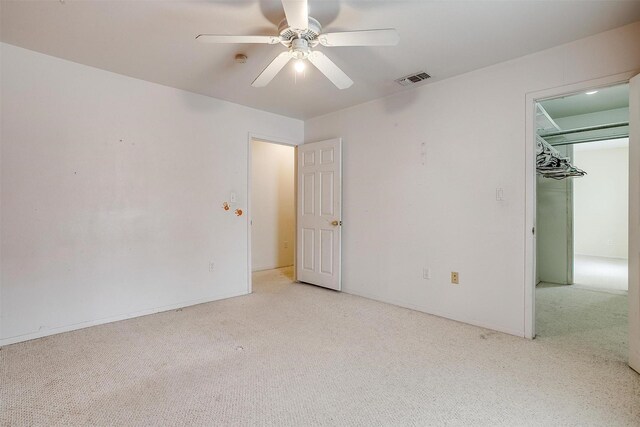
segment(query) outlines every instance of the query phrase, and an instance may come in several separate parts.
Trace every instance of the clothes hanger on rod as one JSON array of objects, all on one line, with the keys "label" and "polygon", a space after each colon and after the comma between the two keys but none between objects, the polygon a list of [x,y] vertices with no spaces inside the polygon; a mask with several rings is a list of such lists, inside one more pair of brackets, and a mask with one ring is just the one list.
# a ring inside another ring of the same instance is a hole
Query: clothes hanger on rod
[{"label": "clothes hanger on rod", "polygon": [[540,136],[536,136],[536,168],[537,174],[546,178],[550,178],[558,180],[570,177],[580,177],[586,175],[586,172],[572,165],[568,157],[564,157],[552,146]]}]

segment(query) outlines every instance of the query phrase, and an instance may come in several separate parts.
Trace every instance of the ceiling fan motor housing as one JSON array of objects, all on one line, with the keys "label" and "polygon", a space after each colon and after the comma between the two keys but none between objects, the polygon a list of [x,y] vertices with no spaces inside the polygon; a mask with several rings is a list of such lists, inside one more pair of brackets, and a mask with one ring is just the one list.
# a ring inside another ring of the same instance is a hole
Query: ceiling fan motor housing
[{"label": "ceiling fan motor housing", "polygon": [[288,47],[292,47],[293,41],[297,39],[306,40],[309,46],[313,47],[318,44],[317,37],[321,34],[322,28],[321,24],[315,19],[309,16],[308,21],[308,27],[304,32],[299,32],[290,27],[286,19],[285,19],[279,24],[278,31],[280,35],[281,43]]}]

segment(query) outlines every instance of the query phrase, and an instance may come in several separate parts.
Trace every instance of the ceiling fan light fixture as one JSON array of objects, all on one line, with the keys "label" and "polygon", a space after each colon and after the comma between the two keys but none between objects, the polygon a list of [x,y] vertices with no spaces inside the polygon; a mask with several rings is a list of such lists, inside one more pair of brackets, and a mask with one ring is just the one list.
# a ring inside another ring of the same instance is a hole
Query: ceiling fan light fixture
[{"label": "ceiling fan light fixture", "polygon": [[290,51],[293,58],[297,60],[301,60],[306,58],[309,54],[310,51],[308,41],[304,39],[293,39],[291,45]]},{"label": "ceiling fan light fixture", "polygon": [[303,72],[305,68],[305,64],[303,60],[302,59],[298,59],[294,64],[294,68],[297,73],[299,73]]}]

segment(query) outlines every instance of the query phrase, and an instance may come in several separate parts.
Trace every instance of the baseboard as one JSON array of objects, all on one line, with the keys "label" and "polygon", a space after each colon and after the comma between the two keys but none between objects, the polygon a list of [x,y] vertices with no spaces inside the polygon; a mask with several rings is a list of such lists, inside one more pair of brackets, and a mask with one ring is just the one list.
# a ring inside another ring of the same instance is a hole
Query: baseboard
[{"label": "baseboard", "polygon": [[284,268],[293,267],[293,264],[287,264],[289,265],[275,266],[271,267],[271,266],[266,267],[260,266],[262,267],[257,267],[254,269],[252,269],[252,273],[256,273],[259,272],[272,270]]},{"label": "baseboard", "polygon": [[433,310],[429,310],[424,307],[418,305],[376,295],[363,292],[356,292],[343,288],[343,292],[354,295],[377,301],[394,305],[428,314],[466,324],[496,331],[519,337],[525,338],[524,331],[522,330],[514,330],[491,324],[451,314],[443,311]]},{"label": "baseboard", "polygon": [[597,255],[581,254],[575,253],[574,256],[580,256],[594,258],[602,258],[615,260],[624,261],[628,261],[628,257],[617,257],[611,256]]},{"label": "baseboard", "polygon": [[43,337],[99,325],[115,322],[148,315],[177,309],[191,306],[220,300],[244,295],[248,295],[246,291],[236,292],[207,297],[169,305],[152,308],[116,316],[68,325],[10,337],[0,339],[0,347]]}]

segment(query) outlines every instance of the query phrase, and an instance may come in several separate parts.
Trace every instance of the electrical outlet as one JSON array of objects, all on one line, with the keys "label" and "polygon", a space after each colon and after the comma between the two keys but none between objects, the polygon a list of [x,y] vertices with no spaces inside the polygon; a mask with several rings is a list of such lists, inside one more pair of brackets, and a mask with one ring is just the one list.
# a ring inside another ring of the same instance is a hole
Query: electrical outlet
[{"label": "electrical outlet", "polygon": [[454,284],[459,284],[459,273],[457,272],[451,272],[451,283]]},{"label": "electrical outlet", "polygon": [[425,268],[427,267],[423,268],[423,279],[431,279],[431,272],[430,268]]},{"label": "electrical outlet", "polygon": [[209,271],[212,272],[214,271],[215,267],[215,266],[214,262],[210,262],[209,265]]}]

